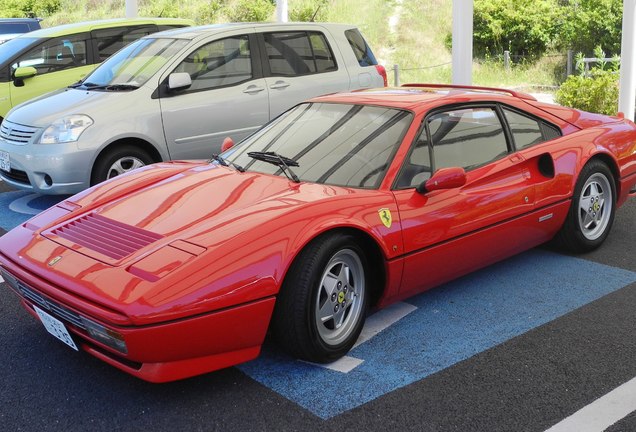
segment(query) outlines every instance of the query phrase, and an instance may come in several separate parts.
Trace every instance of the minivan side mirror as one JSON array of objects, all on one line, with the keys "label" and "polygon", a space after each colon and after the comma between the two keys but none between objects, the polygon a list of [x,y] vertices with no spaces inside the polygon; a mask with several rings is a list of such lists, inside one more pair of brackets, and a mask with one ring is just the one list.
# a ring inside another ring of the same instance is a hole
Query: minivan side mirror
[{"label": "minivan side mirror", "polygon": [[192,82],[190,75],[186,72],[176,72],[169,75],[168,80],[168,89],[172,91],[181,90],[185,90],[191,86]]},{"label": "minivan side mirror", "polygon": [[231,137],[230,138],[229,136],[224,139],[221,147],[221,151],[224,152],[234,146],[234,142]]},{"label": "minivan side mirror", "polygon": [[436,190],[441,190],[458,188],[464,186],[467,180],[465,170],[460,167],[451,167],[447,168],[442,168],[438,170],[427,180],[416,187],[417,193],[424,193]]},{"label": "minivan side mirror", "polygon": [[32,77],[36,75],[37,75],[37,70],[35,67],[31,66],[26,66],[22,67],[18,67],[14,72],[14,78],[17,79],[23,79]]}]

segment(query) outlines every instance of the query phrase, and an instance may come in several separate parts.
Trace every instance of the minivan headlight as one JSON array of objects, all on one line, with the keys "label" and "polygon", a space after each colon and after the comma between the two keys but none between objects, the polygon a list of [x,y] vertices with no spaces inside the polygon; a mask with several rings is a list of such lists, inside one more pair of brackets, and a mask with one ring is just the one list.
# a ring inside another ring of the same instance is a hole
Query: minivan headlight
[{"label": "minivan headlight", "polygon": [[90,126],[93,124],[93,120],[87,115],[70,115],[55,121],[45,130],[39,141],[42,144],[56,144],[77,141],[82,133]]}]

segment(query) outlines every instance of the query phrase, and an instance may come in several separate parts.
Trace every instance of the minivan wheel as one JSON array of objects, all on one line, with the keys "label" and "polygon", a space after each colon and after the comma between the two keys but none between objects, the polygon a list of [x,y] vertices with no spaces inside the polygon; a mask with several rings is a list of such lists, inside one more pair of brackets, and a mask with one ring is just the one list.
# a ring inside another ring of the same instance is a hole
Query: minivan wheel
[{"label": "minivan wheel", "polygon": [[144,150],[134,146],[127,145],[112,149],[107,151],[99,157],[95,165],[91,178],[91,186],[106,180],[131,171],[154,162],[152,158]]}]

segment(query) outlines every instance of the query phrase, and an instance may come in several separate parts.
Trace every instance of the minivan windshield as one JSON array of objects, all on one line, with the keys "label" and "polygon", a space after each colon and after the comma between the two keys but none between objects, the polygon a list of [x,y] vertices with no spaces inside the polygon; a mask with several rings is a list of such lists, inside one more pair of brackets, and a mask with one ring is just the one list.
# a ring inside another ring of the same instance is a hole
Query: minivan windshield
[{"label": "minivan windshield", "polygon": [[109,58],[99,66],[88,76],[81,83],[82,88],[91,89],[103,89],[128,87],[133,88],[139,87],[147,81],[158,71],[177,53],[187,44],[188,40],[161,38],[142,38],[126,46]]}]

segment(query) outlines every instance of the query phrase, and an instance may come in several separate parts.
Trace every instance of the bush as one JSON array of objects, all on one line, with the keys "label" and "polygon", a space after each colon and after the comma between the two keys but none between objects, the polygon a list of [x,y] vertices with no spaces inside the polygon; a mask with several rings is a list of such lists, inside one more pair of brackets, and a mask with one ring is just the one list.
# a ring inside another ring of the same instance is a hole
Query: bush
[{"label": "bush", "polygon": [[308,22],[314,21],[317,22],[326,20],[328,15],[328,0],[304,0],[300,1],[296,1],[290,6],[289,13],[289,21]]},{"label": "bush", "polygon": [[227,17],[234,22],[252,22],[267,21],[272,19],[275,8],[274,0],[239,0],[229,12]]},{"label": "bush", "polygon": [[0,16],[16,18],[27,17],[46,17],[59,11],[61,7],[61,0],[0,0]]},{"label": "bush", "polygon": [[604,70],[600,68],[595,68],[589,76],[583,75],[573,75],[569,76],[556,93],[555,98],[556,102],[562,105],[593,112],[610,115],[616,115],[618,108],[618,97],[619,89],[618,82],[619,76],[614,70]]}]

